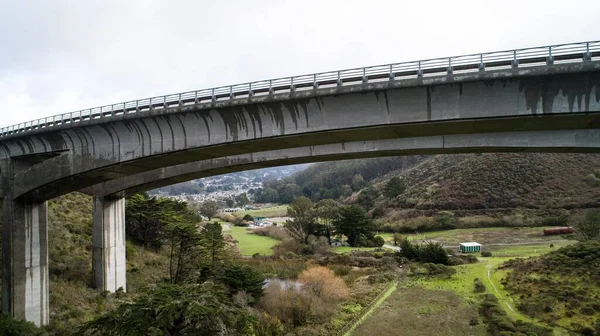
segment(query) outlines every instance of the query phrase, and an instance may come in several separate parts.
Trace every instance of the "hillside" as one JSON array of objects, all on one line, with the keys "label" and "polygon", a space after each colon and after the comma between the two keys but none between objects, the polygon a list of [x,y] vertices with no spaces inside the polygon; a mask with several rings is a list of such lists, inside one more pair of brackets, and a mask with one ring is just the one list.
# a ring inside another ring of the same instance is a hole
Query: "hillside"
[{"label": "hillside", "polygon": [[600,296],[600,241],[590,241],[569,246],[536,258],[524,259],[514,259],[507,262],[501,267],[507,272],[502,281],[506,290],[517,299],[517,308],[527,315],[538,319],[552,325],[556,325],[586,335],[593,335],[595,330],[600,332],[600,304],[598,300]]},{"label": "hillside", "polygon": [[392,208],[409,209],[433,209],[466,210],[509,208],[553,209],[562,208],[567,209],[578,208],[597,207],[600,196],[600,188],[586,182],[586,176],[595,171],[600,165],[600,155],[568,154],[511,153],[509,154],[478,154],[447,156],[437,156],[420,164],[407,172],[394,174],[405,180],[408,189],[396,199],[388,203]]},{"label": "hillside", "polygon": [[[316,201],[323,198],[324,190],[329,190],[328,196],[352,203],[357,201],[358,195],[371,185],[382,194],[388,179],[398,176],[406,183],[406,190],[395,199],[391,200],[379,195],[373,208],[382,208],[385,214],[393,212],[395,217],[430,215],[440,210],[451,210],[459,214],[510,213],[515,207],[535,212],[595,207],[600,206],[600,189],[597,184],[586,182],[586,177],[600,167],[600,155],[588,154],[489,153],[485,154],[467,154],[366,159],[317,164],[284,180],[299,185],[298,192]],[[281,182],[268,185],[280,192],[285,191]],[[362,184],[357,183],[357,174],[363,179]]]},{"label": "hillside", "polygon": [[255,197],[256,201],[267,203],[271,202],[288,203],[297,197],[303,195],[309,197],[315,201],[327,198],[335,198],[346,197],[368,185],[371,181],[391,172],[403,172],[413,167],[427,158],[427,156],[404,156],[400,157],[373,158],[338,161],[315,164],[282,180],[264,182],[264,188]]},{"label": "hillside", "polygon": [[[49,241],[50,305],[51,323],[49,327],[50,335],[71,335],[74,327],[89,319],[115,307],[119,302],[90,287],[92,277],[91,258],[92,242],[92,197],[78,193],[70,193],[49,201]],[[165,272],[167,260],[165,256],[149,251],[127,242],[127,261],[128,265],[127,284],[127,291],[132,293],[143,287],[160,279]]]}]

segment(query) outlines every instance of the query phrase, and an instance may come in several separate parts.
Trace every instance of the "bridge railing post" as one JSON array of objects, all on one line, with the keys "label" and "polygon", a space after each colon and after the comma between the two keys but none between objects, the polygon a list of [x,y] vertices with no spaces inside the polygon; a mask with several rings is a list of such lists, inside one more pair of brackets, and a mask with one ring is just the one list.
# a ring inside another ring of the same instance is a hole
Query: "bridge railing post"
[{"label": "bridge railing post", "polygon": [[421,67],[421,61],[418,61],[418,66],[417,75],[418,79],[422,79],[423,75],[423,73]]},{"label": "bridge railing post", "polygon": [[337,71],[337,86],[342,86],[343,84],[341,77],[341,71]]},{"label": "bridge railing post", "polygon": [[511,66],[514,68],[518,68],[518,65],[517,52],[516,50],[513,50],[513,58],[511,62]]},{"label": "bridge railing post", "polygon": [[548,56],[546,60],[547,65],[553,65],[554,62],[552,54],[552,47],[550,46],[548,46]]},{"label": "bridge railing post", "polygon": [[480,60],[479,61],[478,70],[482,72],[485,71],[485,65],[483,61],[483,54],[478,55],[480,56]]},{"label": "bridge railing post", "polygon": [[586,42],[586,51],[583,57],[583,60],[586,61],[591,61],[591,57],[590,48],[589,42]]}]

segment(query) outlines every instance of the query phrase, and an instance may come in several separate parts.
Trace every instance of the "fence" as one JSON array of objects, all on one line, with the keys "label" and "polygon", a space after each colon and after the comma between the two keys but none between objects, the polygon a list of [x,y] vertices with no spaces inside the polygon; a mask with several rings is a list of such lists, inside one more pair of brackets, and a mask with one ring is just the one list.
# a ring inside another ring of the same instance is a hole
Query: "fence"
[{"label": "fence", "polygon": [[60,125],[77,123],[83,121],[105,118],[109,119],[127,114],[140,113],[177,106],[230,100],[258,95],[271,95],[277,93],[316,89],[320,87],[342,86],[386,80],[394,81],[408,78],[437,76],[451,74],[533,66],[592,61],[600,57],[600,41],[585,42],[475,54],[415,61],[342,70],[258,81],[142,99],[61,114],[0,128],[0,137]]}]

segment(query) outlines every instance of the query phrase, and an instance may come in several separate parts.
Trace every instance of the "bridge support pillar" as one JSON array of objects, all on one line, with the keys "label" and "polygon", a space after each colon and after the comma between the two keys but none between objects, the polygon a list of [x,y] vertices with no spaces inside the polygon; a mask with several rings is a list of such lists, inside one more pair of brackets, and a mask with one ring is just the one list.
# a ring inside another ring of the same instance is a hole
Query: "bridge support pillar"
[{"label": "bridge support pillar", "polygon": [[12,315],[15,319],[30,321],[40,327],[49,323],[49,285],[48,262],[48,212],[47,202],[23,201],[13,200],[5,196],[3,203],[2,234],[2,312]]},{"label": "bridge support pillar", "polygon": [[93,210],[93,262],[92,266],[93,270],[93,283],[94,287],[106,291],[115,292],[120,288],[126,291],[126,259],[125,236],[125,198],[115,199],[103,197],[94,197]]}]

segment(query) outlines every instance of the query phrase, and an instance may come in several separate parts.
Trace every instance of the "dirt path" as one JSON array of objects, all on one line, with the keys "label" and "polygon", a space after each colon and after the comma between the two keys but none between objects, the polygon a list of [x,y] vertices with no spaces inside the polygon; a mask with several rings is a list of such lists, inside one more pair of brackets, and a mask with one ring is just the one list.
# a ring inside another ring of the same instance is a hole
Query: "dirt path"
[{"label": "dirt path", "polygon": [[491,278],[491,273],[492,265],[488,263],[487,268],[486,266],[487,274],[487,278],[489,282],[493,288],[497,295],[496,296],[505,303],[508,308],[514,313],[517,313],[514,309],[502,296],[495,285]]}]

